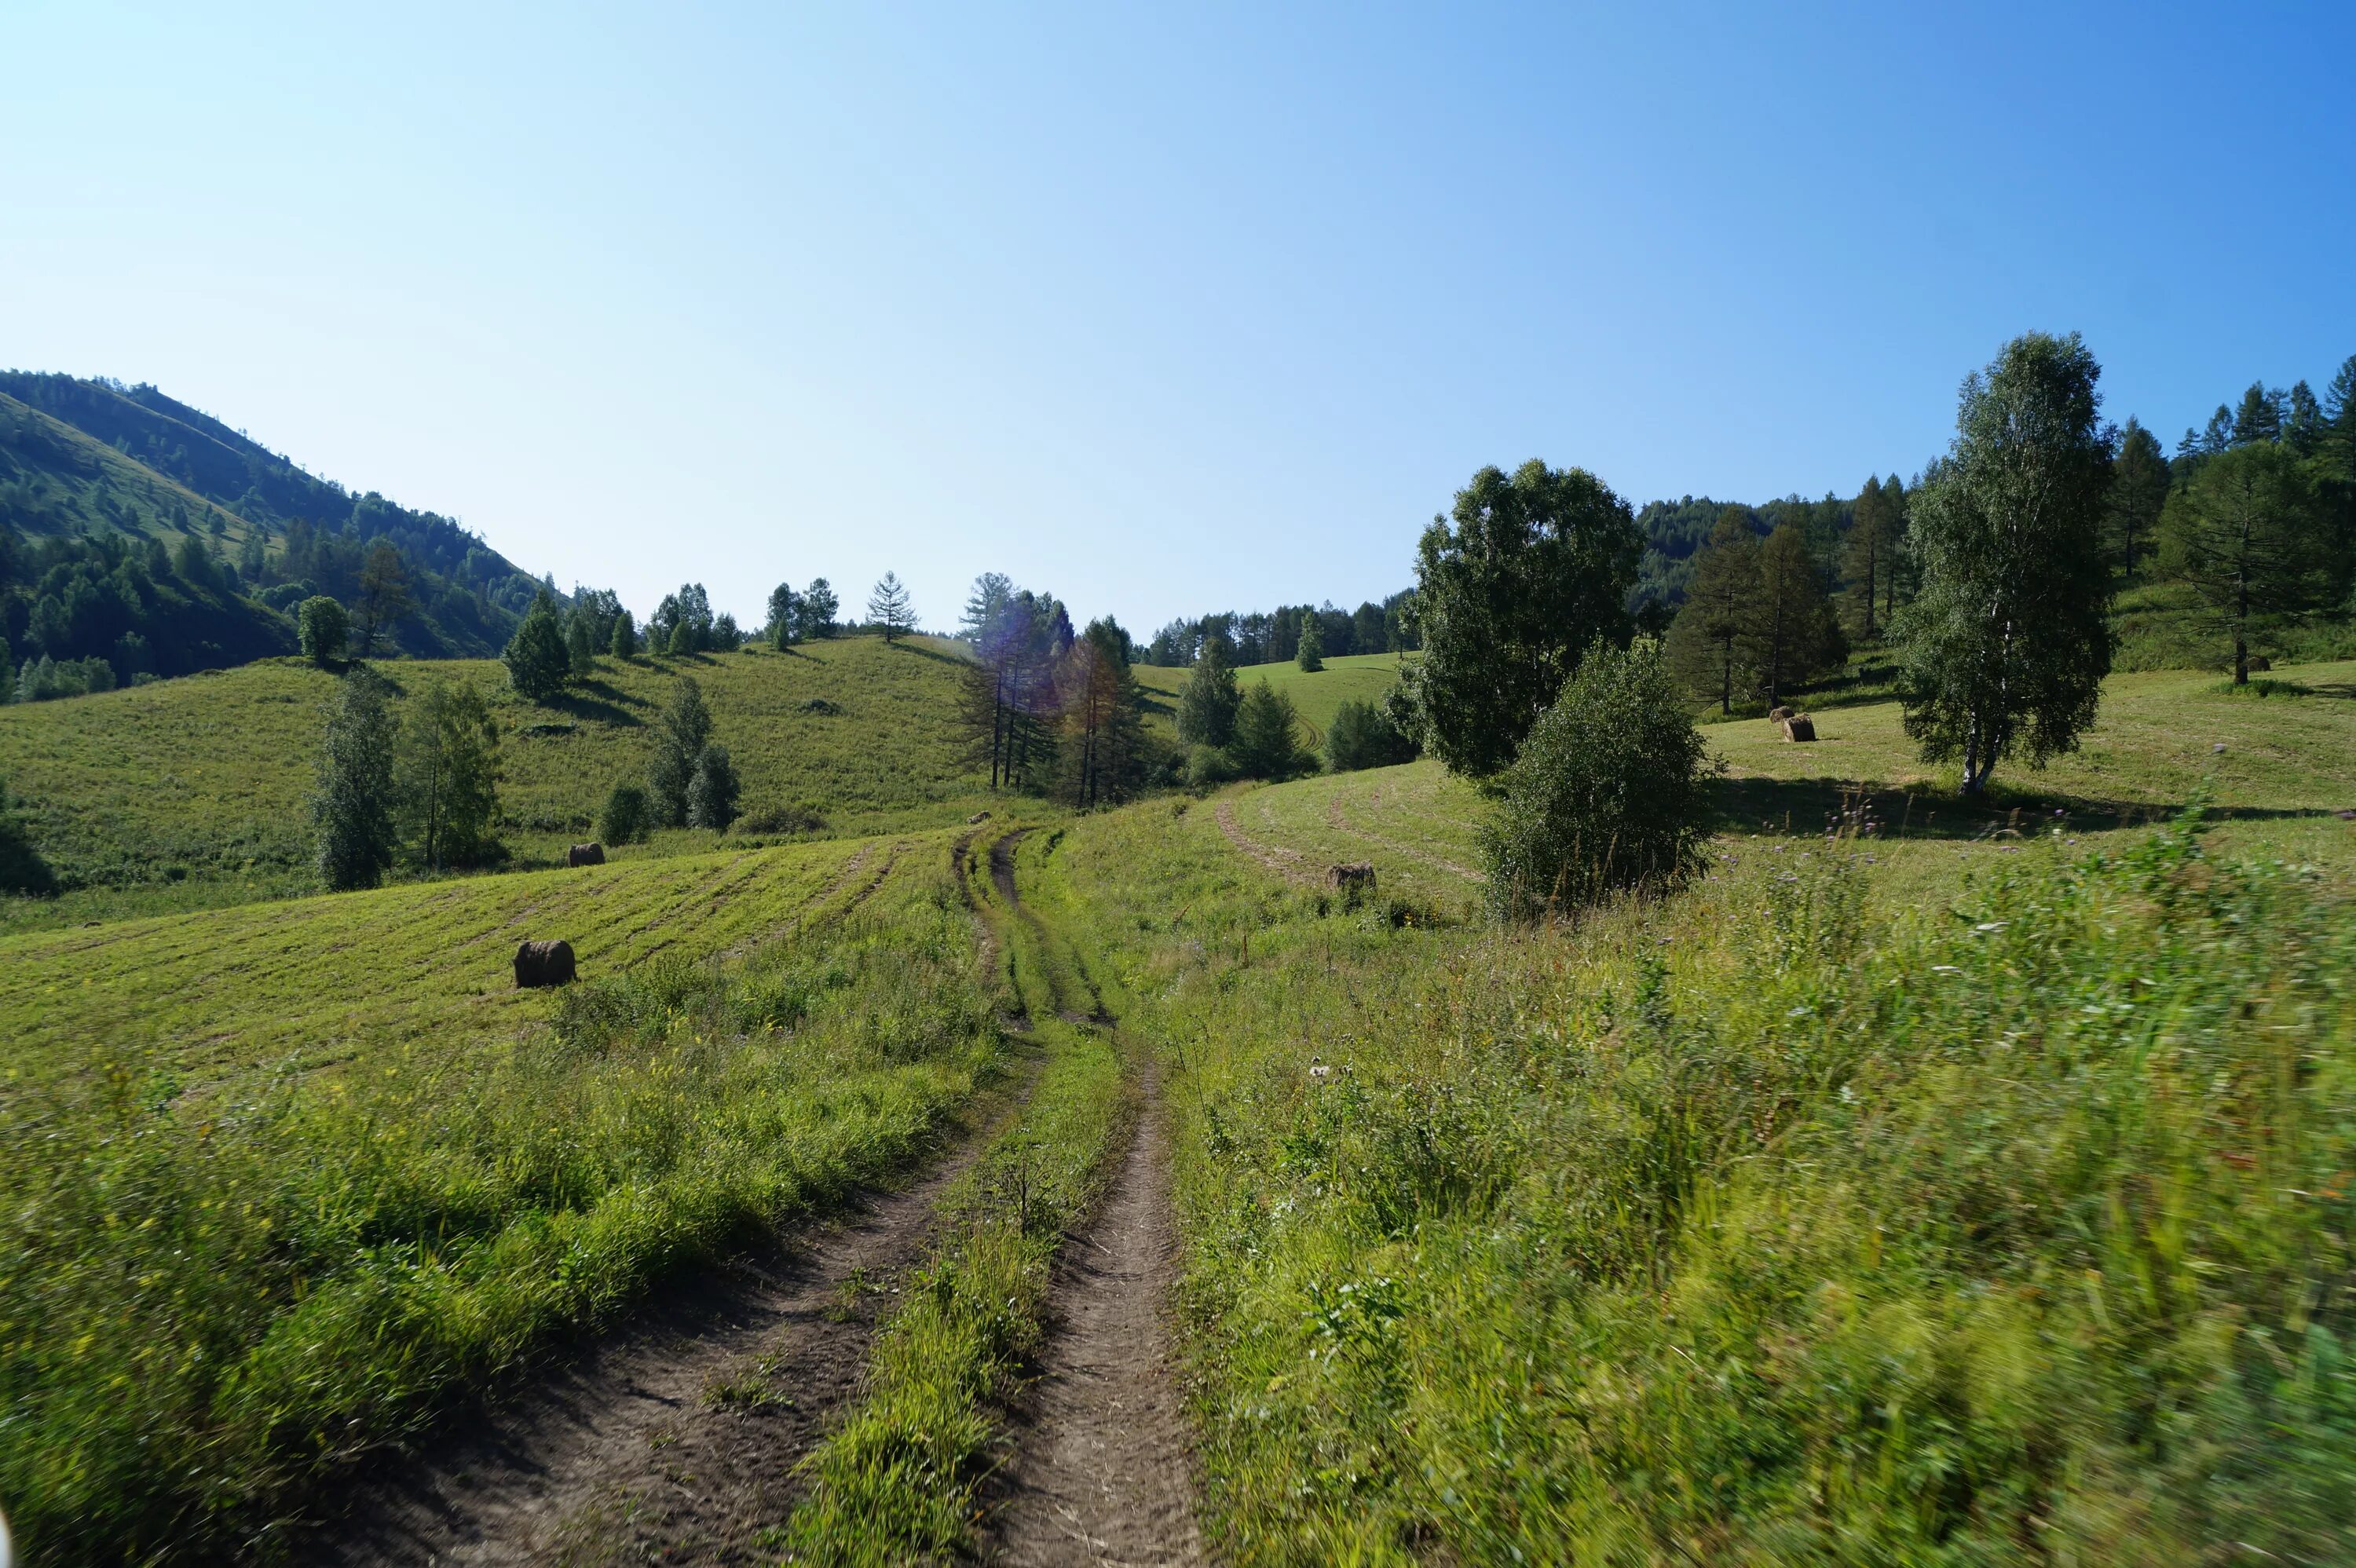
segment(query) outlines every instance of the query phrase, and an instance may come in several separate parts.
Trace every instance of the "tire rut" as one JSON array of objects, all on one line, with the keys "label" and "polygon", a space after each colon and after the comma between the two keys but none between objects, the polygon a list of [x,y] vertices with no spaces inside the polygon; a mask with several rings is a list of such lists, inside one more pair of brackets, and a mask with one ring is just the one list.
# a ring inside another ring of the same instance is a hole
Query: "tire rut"
[{"label": "tire rut", "polygon": [[795,1467],[861,1385],[872,1338],[903,1276],[929,1254],[937,1200],[1015,1114],[1029,1087],[1029,1067],[1021,1082],[988,1101],[988,1113],[950,1157],[909,1188],[874,1195],[799,1241],[671,1291],[623,1334],[596,1345],[530,1391],[437,1435],[432,1456],[393,1460],[359,1486],[360,1504],[301,1557],[308,1563],[458,1565],[676,1562],[732,1564],[775,1562],[772,1536],[804,1489]]},{"label": "tire rut", "polygon": [[[1157,1072],[1149,1056],[1137,1062],[1141,1109],[1112,1186],[1081,1231],[1066,1241],[1056,1261],[1047,1320],[1048,1339],[1012,1439],[1013,1452],[993,1485],[993,1518],[986,1560],[1017,1568],[1195,1564],[1205,1561],[1194,1515],[1190,1443],[1178,1400],[1166,1312],[1177,1275],[1177,1242]],[[993,881],[1012,910],[1035,923],[1015,891],[1012,845],[992,853]],[[1066,1020],[1083,1027],[1109,1027],[1111,1019],[1093,995],[1090,1015],[1066,1008]]]}]

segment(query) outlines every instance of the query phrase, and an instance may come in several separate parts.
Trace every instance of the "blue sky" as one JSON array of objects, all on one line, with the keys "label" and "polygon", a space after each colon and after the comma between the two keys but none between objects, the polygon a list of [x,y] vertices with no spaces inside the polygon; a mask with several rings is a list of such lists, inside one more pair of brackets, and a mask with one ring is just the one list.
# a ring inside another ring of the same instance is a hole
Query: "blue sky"
[{"label": "blue sky", "polygon": [[1629,497],[1852,493],[1869,471],[1912,472],[1945,443],[1958,379],[2020,330],[2082,330],[2104,364],[2108,411],[2176,436],[2252,380],[2325,382],[2356,342],[2356,139],[2347,117],[2356,5],[1331,6],[138,5],[16,0],[0,15],[12,127],[0,225],[0,364],[153,381],[323,474],[461,517],[528,568],[618,589],[640,611],[684,579],[753,620],[775,581],[829,575],[852,602],[887,568],[907,579],[928,624],[948,624],[974,573],[994,568],[1145,633],[1172,614],[1318,597],[1350,603],[1407,584],[1416,532],[1482,463],[1582,464]]}]

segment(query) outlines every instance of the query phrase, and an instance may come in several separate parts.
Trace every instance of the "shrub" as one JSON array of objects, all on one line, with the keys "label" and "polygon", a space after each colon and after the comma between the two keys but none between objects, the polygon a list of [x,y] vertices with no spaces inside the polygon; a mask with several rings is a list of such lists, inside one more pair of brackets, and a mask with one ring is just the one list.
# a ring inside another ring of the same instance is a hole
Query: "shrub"
[{"label": "shrub", "polygon": [[1229,782],[1237,776],[1233,766],[1223,749],[1206,744],[1199,744],[1189,748],[1184,756],[1183,780],[1188,788],[1201,789]]},{"label": "shrub", "polygon": [[1382,707],[1368,700],[1344,701],[1327,728],[1326,762],[1332,772],[1341,772],[1394,765],[1413,761],[1418,753],[1414,741],[1403,733]]},{"label": "shrub", "polygon": [[1262,678],[1244,697],[1237,711],[1233,739],[1227,750],[1231,764],[1238,775],[1280,782],[1301,773],[1314,771],[1317,759],[1303,746],[1299,715],[1289,695],[1275,690]]},{"label": "shrub", "polygon": [[1624,651],[1595,645],[1530,731],[1516,759],[1501,777],[1501,800],[1480,833],[1490,906],[1502,919],[1530,920],[1559,908],[1587,904],[1617,889],[1673,887],[1698,869],[1706,847],[1706,788],[1714,770],[1656,644],[1648,641]]},{"label": "shrub", "polygon": [[640,841],[648,836],[652,812],[646,791],[636,784],[616,784],[607,797],[597,821],[597,835],[602,843],[616,846]]}]

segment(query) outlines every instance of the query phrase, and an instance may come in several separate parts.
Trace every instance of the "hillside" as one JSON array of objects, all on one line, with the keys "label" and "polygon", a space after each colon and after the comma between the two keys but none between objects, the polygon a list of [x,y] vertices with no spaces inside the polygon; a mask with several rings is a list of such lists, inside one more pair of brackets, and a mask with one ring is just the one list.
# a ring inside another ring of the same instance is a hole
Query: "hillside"
[{"label": "hillside", "polygon": [[[291,634],[274,612],[315,592],[355,599],[365,554],[380,540],[398,551],[414,608],[391,629],[396,645],[418,656],[487,656],[497,651],[540,583],[454,521],[317,477],[220,421],[149,387],[22,371],[0,372],[0,522],[26,541],[17,553],[48,570],[40,548],[54,555],[79,534],[127,536],[134,543],[198,544],[211,559],[207,571],[244,615],[267,624],[290,646]],[[43,582],[37,572],[23,578],[13,600],[0,580],[0,627],[19,657],[40,652],[59,658],[117,657],[76,624],[60,635],[34,624],[40,596],[63,598],[63,585]],[[225,640],[209,652],[183,648],[176,638],[158,651],[160,674],[241,662],[256,655]]]},{"label": "hillside", "polygon": [[[1264,678],[1278,692],[1290,696],[1309,731],[1313,743],[1322,743],[1325,729],[1344,702],[1354,700],[1379,701],[1396,682],[1401,662],[1415,656],[1388,653],[1326,658],[1323,671],[1304,673],[1292,661],[1241,667],[1236,673],[1243,689]],[[1175,706],[1189,673],[1186,668],[1141,665],[1132,667],[1141,685],[1149,692],[1149,720],[1174,734]]]},{"label": "hillside", "polygon": [[[588,837],[598,807],[613,784],[641,779],[653,741],[650,725],[677,674],[695,676],[745,785],[738,837],[768,833],[857,834],[957,820],[985,804],[955,728],[958,657],[950,643],[851,638],[805,645],[787,655],[763,648],[680,659],[599,660],[599,673],[551,709],[516,699],[496,661],[397,661],[378,667],[403,688],[434,677],[473,680],[493,697],[502,740],[505,842],[523,862],[560,856],[566,842]],[[35,847],[71,887],[145,890],[132,907],[154,909],[156,895],[208,902],[309,888],[310,834],[305,813],[329,675],[287,659],[56,703],[0,707],[0,777],[16,798]],[[49,922],[120,905],[91,891],[48,906],[10,900],[5,919]],[[683,830],[642,855],[711,843],[712,835]]]}]

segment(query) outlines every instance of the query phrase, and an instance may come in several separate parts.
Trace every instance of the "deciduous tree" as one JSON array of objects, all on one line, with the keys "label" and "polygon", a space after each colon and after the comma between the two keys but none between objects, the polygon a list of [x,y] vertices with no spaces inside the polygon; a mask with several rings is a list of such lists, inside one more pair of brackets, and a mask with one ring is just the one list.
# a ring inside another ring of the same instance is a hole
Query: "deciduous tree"
[{"label": "deciduous tree", "polygon": [[1323,642],[1319,617],[1314,610],[1304,608],[1301,613],[1300,628],[1295,651],[1296,666],[1305,673],[1317,673],[1323,669]]},{"label": "deciduous tree", "polygon": [[419,862],[430,869],[481,864],[497,855],[498,786],[501,776],[498,731],[481,691],[470,680],[453,683],[429,676],[409,696],[397,747],[396,766],[400,819]]},{"label": "deciduous tree", "polygon": [[1483,468],[1456,497],[1451,517],[1436,518],[1419,544],[1416,623],[1421,635],[1424,656],[1403,673],[1400,702],[1429,748],[1453,771],[1477,778],[1491,777],[1507,765],[1536,717],[1552,702],[1576,662],[1594,642],[1624,643],[1629,624],[1625,603],[1644,542],[1630,507],[1592,475],[1577,467],[1556,472],[1535,459],[1509,476],[1495,467]]},{"label": "deciduous tree", "polygon": [[348,620],[342,604],[329,596],[316,595],[304,601],[297,611],[298,637],[304,656],[323,668],[345,656],[348,635]]},{"label": "deciduous tree", "polygon": [[1919,592],[1900,618],[1905,727],[1929,762],[1960,761],[1964,793],[1978,795],[1999,761],[2023,753],[2033,767],[2071,748],[2094,719],[2113,646],[2106,618],[2109,576],[2101,549],[2101,520],[2110,455],[2099,422],[2099,365],[2075,333],[2062,338],[2034,333],[2016,339],[1963,386],[1954,442],[1913,496],[1911,532],[1922,577]]},{"label": "deciduous tree", "polygon": [[654,754],[648,764],[648,788],[658,821],[666,826],[676,827],[686,824],[691,803],[689,794],[698,762],[711,739],[712,719],[694,677],[682,674],[674,684],[659,720]]},{"label": "deciduous tree", "polygon": [[397,843],[394,727],[388,705],[389,685],[361,666],[340,678],[327,703],[315,786],[307,805],[316,837],[315,862],[321,880],[332,891],[378,886],[393,858]]}]

